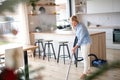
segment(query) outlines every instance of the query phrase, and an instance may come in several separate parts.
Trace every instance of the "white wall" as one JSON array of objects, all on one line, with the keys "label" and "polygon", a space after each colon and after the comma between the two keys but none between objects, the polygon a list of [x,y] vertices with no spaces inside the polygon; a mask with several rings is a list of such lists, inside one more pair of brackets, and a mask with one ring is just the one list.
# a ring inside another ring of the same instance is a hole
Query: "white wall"
[{"label": "white wall", "polygon": [[[87,26],[87,21],[91,22],[94,26],[95,25],[98,24],[104,26],[102,27],[107,26],[114,27],[118,26],[120,29],[120,12],[118,13],[106,13],[96,14],[92,14],[84,15],[84,20]],[[109,48],[115,49],[119,49],[120,44],[113,44],[113,40],[112,39],[113,39],[112,34],[112,28],[102,28],[104,29],[100,28],[102,29],[92,29],[93,32],[93,30],[96,31],[103,31],[101,30],[106,31],[104,30],[108,31],[108,34],[106,34],[106,47]],[[111,38],[111,39],[107,39],[107,38]]]},{"label": "white wall", "polygon": [[26,12],[27,14],[27,9],[26,4],[20,4],[18,10],[19,8],[19,15],[18,13],[20,22],[19,27],[19,34],[17,36],[17,42],[19,42],[23,44],[30,44],[29,35],[28,21],[27,15]]},{"label": "white wall", "polygon": [[97,24],[105,26],[120,26],[120,12],[116,13],[109,13],[95,14],[90,14],[84,15],[84,20],[87,25],[87,21],[91,22],[93,24]]},{"label": "white wall", "polygon": [[51,28],[52,26],[53,28],[56,23],[56,19],[55,15],[39,14],[41,15],[37,15],[33,16],[29,15],[29,30],[30,32],[35,31],[35,28],[39,26],[42,30],[43,31],[49,31]]}]

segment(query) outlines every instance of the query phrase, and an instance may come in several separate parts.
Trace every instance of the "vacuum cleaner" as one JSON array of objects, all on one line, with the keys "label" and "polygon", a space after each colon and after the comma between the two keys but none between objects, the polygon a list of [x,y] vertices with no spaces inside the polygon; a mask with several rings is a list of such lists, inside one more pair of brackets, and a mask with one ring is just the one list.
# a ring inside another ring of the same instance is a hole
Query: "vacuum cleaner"
[{"label": "vacuum cleaner", "polygon": [[98,57],[94,54],[90,54],[87,56],[92,56],[96,59],[92,60],[92,66],[100,68],[101,67],[106,64],[107,64],[107,61],[102,59],[98,59]]},{"label": "vacuum cleaner", "polygon": [[[91,57],[92,56],[96,59],[92,60],[92,66],[100,68],[101,67],[106,64],[107,64],[107,61],[106,60],[98,59],[98,57],[94,54],[90,54],[87,56]],[[72,59],[71,57],[70,62],[68,68],[67,74],[65,80],[68,80],[69,76],[70,68],[71,68],[72,60],[74,54],[72,54]]]}]

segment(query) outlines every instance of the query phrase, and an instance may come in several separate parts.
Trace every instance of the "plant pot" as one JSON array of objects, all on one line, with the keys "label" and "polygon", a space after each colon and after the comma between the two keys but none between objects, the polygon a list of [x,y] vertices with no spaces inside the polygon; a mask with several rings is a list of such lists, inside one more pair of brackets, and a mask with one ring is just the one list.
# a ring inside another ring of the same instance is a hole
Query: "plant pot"
[{"label": "plant pot", "polygon": [[37,11],[33,9],[32,11],[31,9],[31,14],[37,14]]}]

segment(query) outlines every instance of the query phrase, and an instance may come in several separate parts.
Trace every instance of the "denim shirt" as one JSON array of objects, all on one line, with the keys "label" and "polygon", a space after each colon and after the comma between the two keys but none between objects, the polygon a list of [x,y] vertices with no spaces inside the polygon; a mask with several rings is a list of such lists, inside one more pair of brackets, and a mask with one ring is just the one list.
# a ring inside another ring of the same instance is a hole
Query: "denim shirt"
[{"label": "denim shirt", "polygon": [[77,24],[77,25],[75,29],[76,31],[76,36],[78,40],[77,44],[76,45],[80,46],[86,44],[91,43],[91,39],[88,31],[86,27],[81,23]]}]

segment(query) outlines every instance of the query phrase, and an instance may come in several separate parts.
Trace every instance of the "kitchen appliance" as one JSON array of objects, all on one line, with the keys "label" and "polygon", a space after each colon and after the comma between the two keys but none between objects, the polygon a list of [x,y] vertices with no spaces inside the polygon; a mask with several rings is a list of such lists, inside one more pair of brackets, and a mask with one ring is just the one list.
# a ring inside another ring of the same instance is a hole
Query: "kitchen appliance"
[{"label": "kitchen appliance", "polygon": [[71,26],[69,24],[67,25],[63,25],[57,26],[57,29],[64,30],[71,30]]},{"label": "kitchen appliance", "polygon": [[119,43],[120,45],[120,29],[114,29],[113,32],[113,43]]},{"label": "kitchen appliance", "polygon": [[41,14],[43,14],[47,11],[46,10],[44,7],[40,7],[39,10]]},{"label": "kitchen appliance", "polygon": [[42,29],[38,26],[35,28],[35,32],[41,32]]},{"label": "kitchen appliance", "polygon": [[96,59],[92,60],[92,64],[94,67],[98,67],[98,68],[103,66],[103,65],[107,64],[107,61],[102,59],[98,59],[98,57],[94,54],[90,54],[87,56],[92,56]]}]

